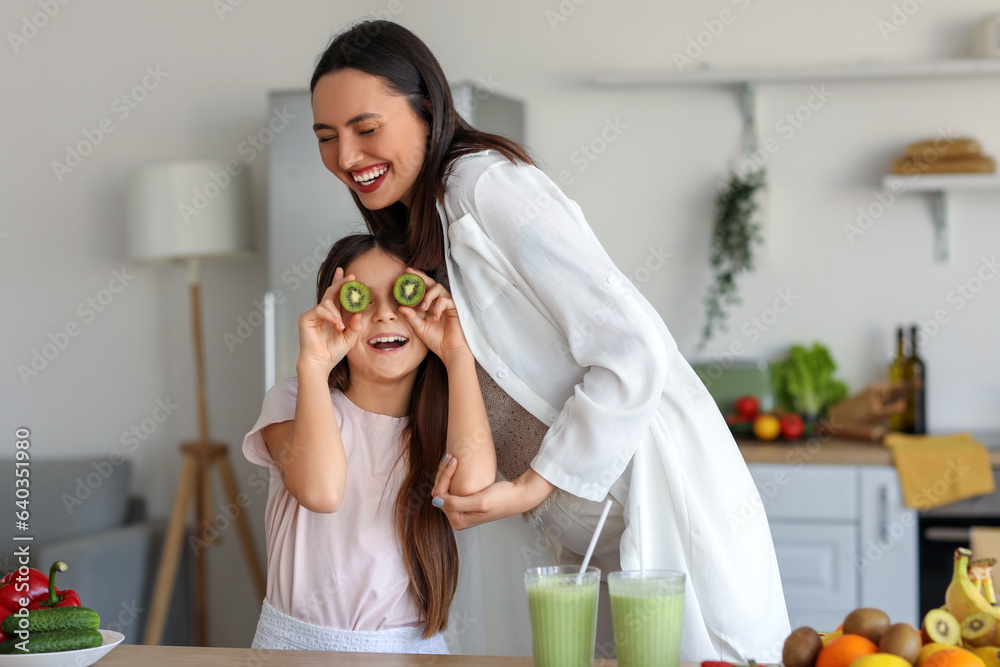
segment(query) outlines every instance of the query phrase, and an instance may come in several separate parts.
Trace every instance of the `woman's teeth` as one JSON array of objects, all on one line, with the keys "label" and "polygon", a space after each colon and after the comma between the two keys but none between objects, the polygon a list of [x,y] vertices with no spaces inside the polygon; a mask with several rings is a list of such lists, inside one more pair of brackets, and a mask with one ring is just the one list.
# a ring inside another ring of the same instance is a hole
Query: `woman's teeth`
[{"label": "woman's teeth", "polygon": [[387,171],[388,167],[386,164],[372,169],[361,172],[352,172],[353,179],[358,183],[365,186],[372,184],[378,178]]}]

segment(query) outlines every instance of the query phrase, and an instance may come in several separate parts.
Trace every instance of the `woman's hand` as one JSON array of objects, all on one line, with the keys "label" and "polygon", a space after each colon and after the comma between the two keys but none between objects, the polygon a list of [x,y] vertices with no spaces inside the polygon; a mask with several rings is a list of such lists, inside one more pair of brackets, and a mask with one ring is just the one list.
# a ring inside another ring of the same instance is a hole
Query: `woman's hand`
[{"label": "woman's hand", "polygon": [[415,333],[433,353],[439,357],[447,366],[452,359],[470,352],[466,339],[462,330],[456,306],[450,294],[441,284],[437,283],[426,274],[409,266],[406,271],[420,276],[425,284],[425,294],[420,304],[416,307],[399,306],[398,311],[404,316]]},{"label": "woman's hand", "polygon": [[298,322],[300,345],[300,352],[298,364],[324,371],[327,375],[357,342],[360,336],[360,314],[354,313],[346,324],[342,321],[340,307],[340,291],[343,284],[355,278],[353,274],[345,276],[342,268],[337,268],[331,286],[327,289],[318,305],[300,316]]},{"label": "woman's hand", "polygon": [[451,458],[443,463],[438,472],[432,492],[434,505],[441,508],[445,512],[452,527],[457,530],[461,530],[525,512],[538,506],[556,487],[530,468],[514,482],[498,481],[475,494],[468,496],[454,496],[449,493],[450,482],[457,468],[457,459]]}]

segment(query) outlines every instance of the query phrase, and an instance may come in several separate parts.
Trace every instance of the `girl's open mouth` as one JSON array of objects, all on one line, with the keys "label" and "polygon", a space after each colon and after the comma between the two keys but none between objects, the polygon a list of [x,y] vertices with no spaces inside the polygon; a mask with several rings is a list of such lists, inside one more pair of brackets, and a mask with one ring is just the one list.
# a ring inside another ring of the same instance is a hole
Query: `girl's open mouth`
[{"label": "girl's open mouth", "polygon": [[391,335],[380,336],[374,337],[368,340],[368,345],[373,349],[384,352],[390,352],[403,348],[408,342],[408,338],[401,335],[389,334]]},{"label": "girl's open mouth", "polygon": [[358,190],[364,193],[370,193],[377,189],[385,179],[390,166],[386,163],[351,172],[351,176],[355,183]]}]

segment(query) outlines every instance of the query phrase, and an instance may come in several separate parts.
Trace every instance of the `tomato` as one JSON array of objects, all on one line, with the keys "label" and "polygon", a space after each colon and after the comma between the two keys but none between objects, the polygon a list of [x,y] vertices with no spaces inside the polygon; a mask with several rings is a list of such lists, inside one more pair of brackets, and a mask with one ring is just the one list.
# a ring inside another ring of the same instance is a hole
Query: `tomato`
[{"label": "tomato", "polygon": [[737,398],[734,405],[737,414],[746,419],[755,419],[758,415],[760,408],[759,400],[755,396],[749,395],[745,395]]},{"label": "tomato", "polygon": [[783,414],[780,420],[781,436],[787,440],[795,440],[803,437],[805,428],[803,419],[800,415],[793,413]]}]

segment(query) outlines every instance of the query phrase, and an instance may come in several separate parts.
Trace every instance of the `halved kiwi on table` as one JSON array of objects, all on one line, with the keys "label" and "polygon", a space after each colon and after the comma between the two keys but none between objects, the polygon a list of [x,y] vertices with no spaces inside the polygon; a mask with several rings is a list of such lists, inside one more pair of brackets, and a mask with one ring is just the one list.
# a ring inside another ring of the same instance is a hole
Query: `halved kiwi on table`
[{"label": "halved kiwi on table", "polygon": [[344,284],[341,289],[340,296],[341,303],[345,310],[352,313],[356,313],[361,312],[367,308],[371,300],[371,296],[369,288],[359,281],[349,281]]},{"label": "halved kiwi on table", "polygon": [[421,300],[425,293],[425,283],[419,275],[408,273],[404,273],[399,276],[394,283],[393,292],[394,298],[402,305],[411,307],[417,305]]}]

